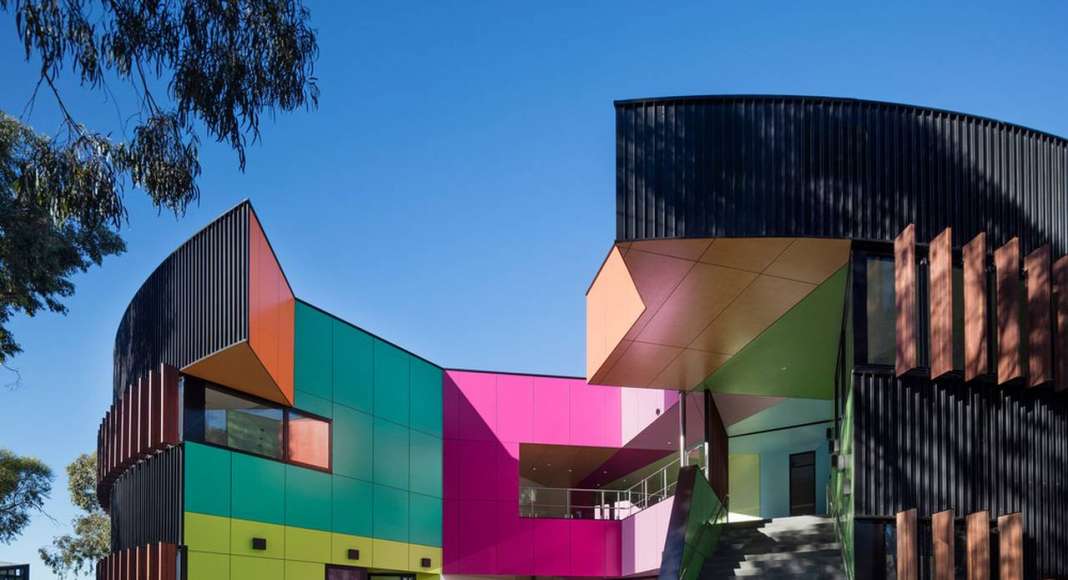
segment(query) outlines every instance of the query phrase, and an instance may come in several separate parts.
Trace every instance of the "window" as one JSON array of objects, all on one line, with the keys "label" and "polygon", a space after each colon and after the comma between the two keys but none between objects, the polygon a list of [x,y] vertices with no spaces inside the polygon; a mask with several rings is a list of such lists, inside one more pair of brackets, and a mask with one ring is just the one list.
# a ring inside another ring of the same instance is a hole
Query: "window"
[{"label": "window", "polygon": [[872,364],[894,365],[896,348],[895,335],[896,316],[894,279],[895,275],[893,258],[871,256],[866,260],[866,297],[867,363]]},{"label": "window", "polygon": [[328,420],[303,412],[291,409],[191,377],[182,377],[182,389],[184,405],[183,439],[210,444],[269,458],[324,470],[330,470],[331,424]]}]

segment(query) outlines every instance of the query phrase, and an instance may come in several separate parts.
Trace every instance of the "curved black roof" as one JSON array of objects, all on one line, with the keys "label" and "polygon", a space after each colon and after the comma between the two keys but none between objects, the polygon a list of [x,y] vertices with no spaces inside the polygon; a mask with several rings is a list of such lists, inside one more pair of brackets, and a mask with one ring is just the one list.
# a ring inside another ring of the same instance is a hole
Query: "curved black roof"
[{"label": "curved black roof", "polygon": [[986,230],[995,245],[1018,235],[1026,250],[1050,242],[1058,254],[1068,251],[1068,139],[984,117],[926,107],[845,98],[761,95],[714,95],[617,101],[617,239],[621,241],[687,237],[754,236],[814,236],[889,241],[908,223],[916,223],[920,241],[929,239],[951,225],[957,245]]}]

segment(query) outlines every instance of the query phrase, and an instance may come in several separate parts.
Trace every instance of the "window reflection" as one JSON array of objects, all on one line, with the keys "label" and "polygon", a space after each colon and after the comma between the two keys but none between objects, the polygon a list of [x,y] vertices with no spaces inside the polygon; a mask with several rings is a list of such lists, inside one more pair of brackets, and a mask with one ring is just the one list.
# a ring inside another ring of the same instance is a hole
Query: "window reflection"
[{"label": "window reflection", "polygon": [[204,441],[277,459],[282,459],[282,436],[283,410],[262,404],[210,388],[206,388],[204,410]]},{"label": "window reflection", "polygon": [[289,461],[325,469],[330,467],[329,458],[330,424],[323,420],[294,411],[289,411],[288,436],[287,444]]},{"label": "window reflection", "polygon": [[868,364],[895,365],[895,323],[894,262],[892,257],[868,257],[866,264],[866,280],[867,346]]}]

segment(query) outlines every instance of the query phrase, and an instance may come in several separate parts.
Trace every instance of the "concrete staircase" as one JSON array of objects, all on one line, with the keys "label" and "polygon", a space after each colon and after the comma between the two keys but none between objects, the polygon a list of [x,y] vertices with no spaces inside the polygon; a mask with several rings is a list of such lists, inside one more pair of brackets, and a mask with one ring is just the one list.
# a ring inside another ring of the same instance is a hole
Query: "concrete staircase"
[{"label": "concrete staircase", "polygon": [[833,522],[830,518],[814,516],[793,517],[725,524],[715,555],[705,561],[700,575],[700,579],[712,579],[742,577],[776,579],[806,578],[811,580],[820,579],[846,579],[839,544],[835,535]]}]

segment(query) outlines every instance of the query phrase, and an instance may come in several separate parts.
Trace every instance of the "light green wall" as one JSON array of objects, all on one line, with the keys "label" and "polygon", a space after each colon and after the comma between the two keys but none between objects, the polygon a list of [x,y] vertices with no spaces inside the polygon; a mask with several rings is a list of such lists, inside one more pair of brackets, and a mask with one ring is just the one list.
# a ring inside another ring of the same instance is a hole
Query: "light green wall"
[{"label": "light green wall", "polygon": [[756,454],[730,454],[729,459],[729,507],[731,514],[737,514],[759,518],[761,514],[760,509],[760,456]]}]

